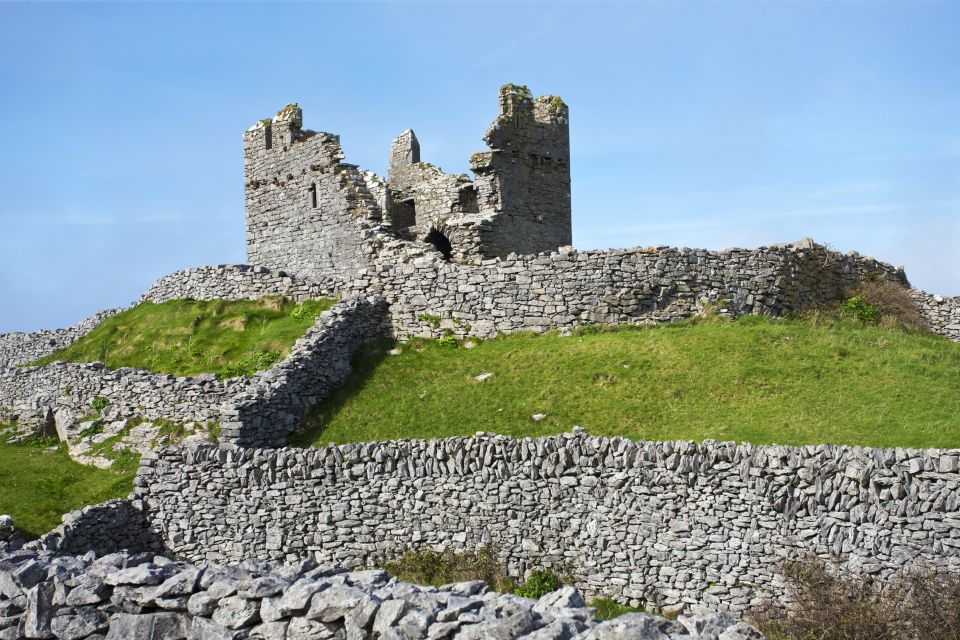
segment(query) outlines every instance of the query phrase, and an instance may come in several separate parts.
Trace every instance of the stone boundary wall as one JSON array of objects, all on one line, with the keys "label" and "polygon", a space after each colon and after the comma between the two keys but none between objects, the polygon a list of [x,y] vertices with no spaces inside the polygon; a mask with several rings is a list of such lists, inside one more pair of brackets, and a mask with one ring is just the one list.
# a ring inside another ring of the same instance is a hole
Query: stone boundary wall
[{"label": "stone boundary wall", "polygon": [[381,297],[358,297],[340,302],[319,318],[317,324],[295,344],[288,358],[270,370],[255,374],[248,389],[221,410],[222,444],[247,447],[260,446],[283,446],[298,424],[303,412],[324,399],[345,381],[351,370],[351,360],[357,349],[364,343],[390,332],[387,304]]},{"label": "stone boundary wall", "polygon": [[21,367],[0,371],[0,407],[8,407],[24,422],[53,423],[62,438],[71,439],[76,436],[81,419],[90,414],[91,402],[100,395],[110,402],[101,417],[108,422],[138,417],[153,419],[163,418],[179,422],[199,422],[222,421],[222,443],[247,445],[283,445],[307,407],[322,400],[349,376],[351,358],[359,345],[389,331],[385,302],[377,299],[353,298],[339,302],[318,317],[316,324],[292,347],[290,355],[270,370],[258,373],[251,378],[238,377],[222,380],[211,374],[189,377],[175,377],[132,368],[108,369],[101,363],[74,364],[57,362],[41,367]]},{"label": "stone boundary wall", "polygon": [[636,612],[601,624],[593,620],[596,610],[585,605],[581,594],[565,587],[535,600],[490,591],[482,582],[465,582],[429,588],[398,581],[382,571],[349,571],[338,565],[320,565],[311,560],[286,565],[245,562],[235,567],[208,563],[193,564],[151,553],[118,552],[105,555],[56,555],[0,545],[0,639],[53,638],[64,640],[237,640],[255,638],[274,640],[375,639],[410,640],[508,640],[521,637],[531,640],[607,640],[618,638],[662,640],[764,640],[760,632],[726,612],[671,620]]},{"label": "stone boundary wall", "polygon": [[30,333],[18,332],[0,334],[0,370],[25,364],[55,352],[68,346],[73,342],[91,331],[101,322],[107,318],[123,310],[121,307],[97,312],[79,323],[69,328],[50,330],[42,330]]},{"label": "stone boundary wall", "polygon": [[291,560],[314,553],[319,560],[362,564],[415,547],[470,549],[491,543],[515,577],[540,566],[559,566],[573,572],[576,586],[589,595],[607,595],[622,601],[745,609],[770,592],[782,593],[783,582],[777,571],[784,556],[812,554],[838,561],[844,569],[884,580],[906,567],[960,571],[960,500],[957,450],[874,449],[823,445],[800,447],[737,445],[733,443],[643,442],[574,433],[521,441],[499,436],[357,444],[315,449],[165,449],[143,457],[134,492],[143,501],[154,531],[173,553],[188,560]]},{"label": "stone boundary wall", "polygon": [[60,434],[72,433],[82,417],[89,415],[92,401],[100,395],[108,399],[109,405],[102,415],[105,420],[111,421],[137,417],[152,419],[164,418],[178,422],[196,421],[205,422],[220,419],[220,405],[247,387],[249,382],[241,377],[222,380],[211,374],[194,377],[178,377],[155,374],[145,370],[126,368],[111,370],[101,363],[86,363],[80,364],[55,362],[42,367],[24,367],[0,371],[0,406],[10,407],[23,418],[47,415],[50,411]]},{"label": "stone boundary wall", "polygon": [[381,291],[391,304],[392,323],[398,337],[436,337],[448,331],[459,337],[473,335],[481,337],[526,330],[540,331],[589,324],[623,324],[677,320],[695,314],[707,301],[732,316],[744,314],[780,316],[798,309],[840,301],[869,273],[908,286],[904,271],[859,254],[840,254],[807,240],[791,245],[714,252],[703,250],[667,248],[580,252],[570,249],[554,253],[487,260],[476,266],[444,262],[433,253],[404,249],[382,252],[375,267],[362,273],[348,288],[360,291]]},{"label": "stone boundary wall", "polygon": [[268,268],[248,265],[220,265],[186,269],[164,276],[157,280],[140,300],[158,303],[179,299],[212,300],[217,299],[228,300],[257,299],[267,296],[284,296],[298,302],[309,299],[334,296],[339,284],[331,280],[320,282],[308,281],[293,276],[283,271],[272,271]]},{"label": "stone boundary wall", "polygon": [[117,499],[75,510],[62,516],[62,524],[35,540],[24,545],[27,549],[38,551],[48,551],[60,554],[75,554],[80,555],[93,551],[98,557],[123,550],[133,553],[144,552],[160,552],[164,550],[161,542],[150,529],[149,524],[140,502],[124,499]]},{"label": "stone boundary wall", "polygon": [[922,310],[927,321],[931,332],[944,336],[955,342],[960,342],[960,296],[948,298],[916,290],[911,290],[910,295]]}]

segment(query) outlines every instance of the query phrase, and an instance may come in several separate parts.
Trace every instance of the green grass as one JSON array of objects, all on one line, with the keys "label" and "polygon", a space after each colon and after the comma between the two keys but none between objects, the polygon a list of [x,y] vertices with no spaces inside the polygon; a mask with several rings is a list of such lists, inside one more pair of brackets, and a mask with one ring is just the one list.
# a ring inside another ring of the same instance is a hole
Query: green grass
[{"label": "green grass", "polygon": [[[513,335],[479,343],[474,349],[455,348],[432,341],[412,341],[395,357],[385,353],[395,344],[381,341],[358,353],[350,381],[308,416],[306,430],[293,441],[301,446],[405,438],[435,438],[492,431],[517,437],[562,433],[579,424],[593,434],[657,440],[731,440],[758,443],[806,444],[833,443],[871,446],[960,447],[960,345],[932,335],[827,318],[778,320],[749,316],[734,322],[711,320],[648,328],[579,331],[570,337]],[[490,371],[495,377],[480,383],[473,378]],[[548,416],[536,423],[531,416],[540,412]]]},{"label": "green grass", "polygon": [[[38,537],[60,524],[62,515],[77,508],[111,499],[124,497],[130,493],[139,457],[133,454],[122,454],[115,466],[117,470],[103,470],[78,464],[69,458],[65,446],[52,439],[45,439],[14,445],[6,443],[6,437],[0,436],[0,513],[11,515],[17,528],[29,537]],[[0,433],[5,430],[0,424]]]},{"label": "green grass", "polygon": [[105,320],[88,334],[68,347],[30,364],[47,364],[54,361],[79,362],[103,361],[109,368],[131,367],[180,376],[217,373],[223,376],[248,375],[270,367],[288,354],[291,347],[315,322],[314,318],[334,304],[330,298],[298,304],[279,298],[265,298],[260,300],[212,301],[178,300],[157,304],[145,302]]},{"label": "green grass", "polygon": [[629,613],[646,612],[645,607],[633,607],[621,604],[614,600],[608,597],[599,597],[587,603],[590,606],[596,608],[595,620],[602,621],[612,619]]}]

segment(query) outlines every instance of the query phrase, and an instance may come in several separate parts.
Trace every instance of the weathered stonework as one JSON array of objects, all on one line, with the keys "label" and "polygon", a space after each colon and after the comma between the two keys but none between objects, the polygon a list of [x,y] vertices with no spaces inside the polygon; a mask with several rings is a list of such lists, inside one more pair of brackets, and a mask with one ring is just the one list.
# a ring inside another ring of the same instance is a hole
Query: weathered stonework
[{"label": "weathered stonework", "polygon": [[948,298],[916,290],[911,290],[910,295],[921,310],[931,332],[944,336],[955,342],[960,342],[960,296]]},{"label": "weathered stonework", "polygon": [[595,612],[574,589],[565,588],[536,600],[492,592],[481,582],[454,583],[437,589],[400,582],[381,571],[349,571],[338,565],[318,565],[313,559],[286,565],[248,561],[233,567],[209,563],[192,564],[148,552],[119,551],[98,558],[92,554],[55,556],[42,550],[8,548],[0,542],[0,639],[35,638],[133,640],[241,640],[248,638],[274,640],[388,639],[393,640],[478,640],[524,638],[532,640],[612,640],[616,638],[658,640],[764,640],[760,632],[729,614],[697,616],[676,621],[639,613],[600,623],[593,620]]},{"label": "weathered stonework", "polygon": [[121,307],[97,312],[88,318],[73,326],[65,329],[45,330],[27,333],[19,332],[0,334],[0,370],[28,363],[55,352],[68,346],[91,331],[101,322],[107,318],[123,310]]},{"label": "weathered stonework", "polygon": [[342,163],[343,155],[338,136],[302,129],[302,113],[296,105],[288,105],[272,119],[259,122],[244,133],[244,170],[247,234],[247,257],[248,263],[318,281],[347,279],[370,263],[355,223],[356,218],[380,219],[381,211],[356,166]]},{"label": "weathered stonework", "polygon": [[498,436],[355,444],[315,449],[166,449],[144,457],[135,488],[156,534],[179,557],[233,562],[246,557],[287,561],[313,554],[321,560],[365,564],[407,548],[443,546],[463,550],[492,543],[516,577],[537,566],[564,566],[573,571],[577,586],[589,595],[605,594],[623,601],[743,610],[767,594],[784,592],[779,567],[784,557],[810,553],[836,561],[846,570],[883,579],[896,575],[904,566],[960,571],[960,508],[958,450],[875,449],[824,445],[799,447],[737,445],[733,443],[645,442],[573,434],[521,440]]},{"label": "weathered stonework", "polygon": [[156,303],[182,299],[207,300],[254,300],[269,296],[282,296],[297,302],[333,296],[341,283],[333,280],[321,281],[304,280],[283,272],[249,265],[218,265],[181,270],[160,278],[142,295],[141,300]]},{"label": "weathered stonework", "polygon": [[[490,150],[472,155],[473,182],[465,175],[448,174],[420,159],[420,143],[409,129],[392,142],[388,180],[341,162],[344,156],[337,136],[302,129],[302,113],[296,105],[289,105],[271,119],[258,122],[244,134],[245,184],[247,220],[247,255],[250,263],[289,271],[304,278],[345,280],[369,264],[375,245],[397,239],[433,245],[447,260],[474,261],[489,257],[556,250],[571,243],[568,107],[556,96],[543,96],[534,100],[526,87],[505,84],[500,91],[500,113],[483,138]],[[376,243],[354,223],[358,218],[380,226]]]},{"label": "weathered stonework", "polygon": [[[564,328],[589,324],[623,324],[679,320],[702,311],[705,302],[734,317],[746,314],[780,316],[806,308],[841,301],[863,279],[871,274],[907,286],[904,271],[858,254],[838,254],[807,239],[796,244],[717,252],[702,250],[666,248],[579,252],[571,249],[547,254],[487,260],[478,265],[448,263],[408,248],[380,252],[373,268],[366,270],[347,286],[348,290],[380,292],[389,300],[394,331],[397,336],[441,336],[445,331],[457,336],[494,337],[497,333]],[[439,324],[428,321],[435,316],[442,320]]]},{"label": "weathered stonework", "polygon": [[250,378],[238,377],[222,380],[211,374],[192,377],[177,377],[128,368],[110,370],[100,363],[74,364],[57,362],[41,367],[23,367],[0,370],[0,407],[7,407],[25,424],[28,420],[53,427],[63,440],[73,443],[79,434],[95,398],[102,396],[109,402],[101,417],[104,422],[119,424],[133,418],[158,419],[205,424],[219,421],[222,426],[221,443],[225,445],[262,446],[281,446],[296,426],[304,410],[321,401],[349,375],[351,358],[360,344],[388,332],[386,308],[381,299],[347,298],[319,316],[315,325],[294,344],[288,357],[268,371],[259,372]]}]

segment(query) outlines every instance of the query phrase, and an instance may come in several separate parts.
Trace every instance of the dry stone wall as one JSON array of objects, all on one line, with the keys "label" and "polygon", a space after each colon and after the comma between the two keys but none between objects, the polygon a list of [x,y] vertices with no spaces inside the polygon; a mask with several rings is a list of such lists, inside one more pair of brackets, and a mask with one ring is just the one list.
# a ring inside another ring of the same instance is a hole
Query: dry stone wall
[{"label": "dry stone wall", "polygon": [[389,320],[386,302],[381,298],[358,297],[338,304],[320,317],[317,323],[294,346],[289,357],[268,371],[258,373],[251,380],[247,389],[221,410],[222,442],[238,446],[283,446],[296,428],[303,413],[312,406],[319,403],[344,382],[350,373],[352,356],[361,345],[389,331]]},{"label": "dry stone wall", "polygon": [[283,296],[298,302],[330,296],[336,293],[338,283],[332,280],[320,281],[307,281],[281,271],[272,271],[265,267],[246,265],[220,265],[187,269],[159,278],[142,297],[141,301],[157,303],[181,299],[208,300],[253,300],[268,296]]},{"label": "dry stone wall", "polygon": [[45,330],[28,333],[19,332],[0,334],[0,370],[28,363],[55,352],[68,346],[73,342],[91,331],[101,322],[124,309],[117,308],[97,312],[88,318],[73,326],[65,329]]},{"label": "dry stone wall", "polygon": [[447,331],[459,336],[492,337],[498,333],[570,327],[587,324],[620,324],[676,320],[696,314],[706,301],[729,315],[753,314],[779,316],[802,308],[840,301],[869,273],[906,285],[904,271],[858,254],[840,254],[807,240],[791,245],[714,252],[703,250],[667,248],[580,252],[571,249],[554,253],[487,260],[478,265],[448,263],[437,259],[435,254],[404,249],[382,251],[374,268],[362,272],[348,288],[360,291],[381,291],[391,304],[392,323],[397,336],[438,336]]},{"label": "dry stone wall", "polygon": [[957,342],[960,342],[960,296],[948,298],[912,289],[911,296],[920,308],[927,321],[929,330]]},{"label": "dry stone wall", "polygon": [[76,364],[56,362],[42,367],[24,367],[0,371],[0,406],[11,407],[21,420],[38,418],[54,422],[61,436],[73,436],[82,419],[90,413],[93,400],[101,395],[110,402],[104,413],[104,420],[115,421],[138,417],[153,419],[162,418],[179,422],[206,422],[220,419],[220,406],[249,385],[243,377],[220,381],[213,374],[194,377],[178,377],[154,374],[144,370],[126,368],[110,370],[101,363]]},{"label": "dry stone wall", "polygon": [[387,639],[392,640],[508,640],[521,637],[533,640],[614,640],[620,638],[654,640],[764,640],[758,631],[729,614],[714,614],[673,621],[645,614],[633,614],[601,624],[594,621],[595,612],[574,589],[564,588],[536,600],[492,592],[481,582],[454,583],[437,589],[400,582],[381,571],[348,571],[339,565],[320,565],[311,560],[286,565],[245,562],[233,567],[210,563],[192,564],[153,553],[124,551],[103,555],[57,555],[0,545],[0,640],[27,638],[57,638],[63,640],[240,640],[248,638],[275,640]]},{"label": "dry stone wall", "polygon": [[271,369],[248,378],[238,377],[222,380],[213,374],[190,377],[177,377],[128,368],[110,370],[100,363],[77,364],[56,362],[42,367],[24,367],[0,370],[0,407],[9,407],[22,423],[50,423],[63,438],[72,440],[95,399],[102,395],[109,403],[101,418],[111,422],[137,417],[199,423],[222,422],[221,443],[247,446],[283,445],[306,408],[322,400],[349,375],[351,358],[359,345],[389,331],[386,308],[382,299],[352,298],[339,302],[318,318],[317,323],[292,347],[290,355]]},{"label": "dry stone wall", "polygon": [[514,576],[543,565],[569,568],[584,593],[611,596],[623,601],[741,610],[758,602],[764,593],[783,591],[778,569],[783,556],[809,553],[839,561],[847,570],[884,579],[909,566],[960,571],[960,508],[958,450],[873,449],[831,446],[785,447],[706,442],[640,442],[575,433],[521,441],[497,436],[356,444],[314,449],[166,449],[144,456],[135,487],[156,533],[171,551],[188,560],[292,560],[312,554],[322,560],[363,564],[414,547],[470,549],[489,544],[496,548]]}]

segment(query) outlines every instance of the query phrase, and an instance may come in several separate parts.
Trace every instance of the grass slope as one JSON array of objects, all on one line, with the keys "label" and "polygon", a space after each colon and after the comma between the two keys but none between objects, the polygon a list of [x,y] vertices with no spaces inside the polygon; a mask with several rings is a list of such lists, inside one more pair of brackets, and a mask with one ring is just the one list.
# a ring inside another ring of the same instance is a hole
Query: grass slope
[{"label": "grass slope", "polygon": [[299,305],[281,298],[266,298],[259,300],[213,301],[177,300],[157,304],[145,302],[105,320],[88,334],[65,349],[30,364],[47,364],[53,361],[80,362],[100,361],[112,368],[131,367],[180,376],[216,373],[226,376],[247,375],[268,368],[288,354],[291,347],[314,323],[317,316],[334,304],[332,299],[313,300]]},{"label": "grass slope", "polygon": [[[833,443],[871,446],[960,447],[960,346],[930,334],[886,329],[853,321],[749,318],[731,322],[716,320],[646,328],[584,331],[571,337],[514,335],[479,343],[474,349],[456,348],[442,342],[412,341],[396,357],[385,354],[394,344],[384,342],[365,349],[354,362],[355,372],[347,384],[310,414],[307,430],[295,438],[296,445],[468,435],[480,430],[522,437],[564,432],[579,424],[591,433],[645,439],[735,440],[757,443],[808,444]],[[480,383],[473,378],[489,371],[495,377]],[[535,422],[531,415],[541,413],[548,417]]]},{"label": "grass slope", "polygon": [[11,515],[17,528],[29,537],[38,537],[61,523],[61,515],[78,508],[111,499],[124,497],[130,493],[137,465],[125,465],[122,471],[103,470],[78,464],[69,458],[64,445],[45,440],[14,445],[4,443],[6,438],[0,438],[0,513]]}]

